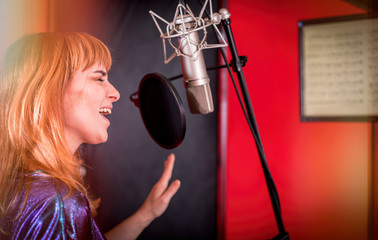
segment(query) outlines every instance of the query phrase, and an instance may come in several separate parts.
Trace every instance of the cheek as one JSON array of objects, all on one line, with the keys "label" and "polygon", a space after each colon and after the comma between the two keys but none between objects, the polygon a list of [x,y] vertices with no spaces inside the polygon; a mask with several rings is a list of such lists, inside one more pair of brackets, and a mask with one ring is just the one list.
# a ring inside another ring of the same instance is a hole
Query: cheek
[{"label": "cheek", "polygon": [[95,103],[97,98],[99,98],[100,94],[100,90],[90,86],[84,87],[86,86],[81,86],[79,89],[78,87],[74,88],[68,89],[65,94],[65,103],[67,107],[67,108],[80,106],[83,107],[92,103]]},{"label": "cheek", "polygon": [[80,112],[87,108],[83,105],[83,104],[85,97],[85,91],[81,90],[76,90],[68,89],[65,93],[63,103],[63,111],[65,123],[66,125],[71,123],[79,118]]}]

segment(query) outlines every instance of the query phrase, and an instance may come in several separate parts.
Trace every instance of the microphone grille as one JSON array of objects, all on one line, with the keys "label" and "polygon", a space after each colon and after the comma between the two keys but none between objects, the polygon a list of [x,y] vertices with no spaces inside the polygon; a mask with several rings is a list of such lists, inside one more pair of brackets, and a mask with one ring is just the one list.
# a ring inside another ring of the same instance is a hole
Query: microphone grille
[{"label": "microphone grille", "polygon": [[196,114],[206,114],[210,113],[214,111],[212,96],[210,88],[209,83],[206,83],[206,84],[195,86],[190,87],[186,88],[186,92],[188,103],[190,110],[191,113]]}]

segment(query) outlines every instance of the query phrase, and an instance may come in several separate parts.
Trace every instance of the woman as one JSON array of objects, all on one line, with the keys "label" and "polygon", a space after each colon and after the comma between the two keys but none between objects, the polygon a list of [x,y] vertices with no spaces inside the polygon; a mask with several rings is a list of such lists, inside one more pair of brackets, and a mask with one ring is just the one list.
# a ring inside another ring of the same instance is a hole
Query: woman
[{"label": "woman", "polygon": [[[111,58],[108,48],[99,40],[85,33],[40,33],[27,36],[14,43],[8,50],[1,74],[0,101],[0,239],[104,239],[98,229],[92,215],[95,211],[95,201],[89,196],[79,171],[82,161],[78,153],[79,146],[84,143],[96,144],[105,142],[108,138],[107,129],[111,122],[104,116],[111,113],[113,105],[120,97],[119,93],[108,80],[108,74],[111,64]],[[177,179],[168,186],[174,163],[174,155],[171,154],[166,162],[162,177],[156,184],[140,209],[133,215],[104,235],[109,239],[135,239],[152,221],[166,210],[170,200],[180,187],[180,183]]]}]

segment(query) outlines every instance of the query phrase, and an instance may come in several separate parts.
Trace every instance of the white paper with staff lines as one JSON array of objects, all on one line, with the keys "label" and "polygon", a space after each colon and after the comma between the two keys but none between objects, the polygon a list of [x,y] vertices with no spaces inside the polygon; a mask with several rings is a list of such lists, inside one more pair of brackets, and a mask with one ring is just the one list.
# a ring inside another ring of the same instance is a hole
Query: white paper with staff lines
[{"label": "white paper with staff lines", "polygon": [[322,24],[314,24],[304,25],[302,29],[302,74],[302,114],[306,117],[359,117],[378,116],[378,19],[359,19],[361,20],[346,21]]}]

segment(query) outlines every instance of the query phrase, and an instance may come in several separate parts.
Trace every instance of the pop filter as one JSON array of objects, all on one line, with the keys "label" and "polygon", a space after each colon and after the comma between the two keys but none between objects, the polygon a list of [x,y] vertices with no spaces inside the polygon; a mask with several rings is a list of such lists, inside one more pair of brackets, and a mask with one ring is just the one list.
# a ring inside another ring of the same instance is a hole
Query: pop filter
[{"label": "pop filter", "polygon": [[174,148],[180,145],[184,138],[186,130],[186,122],[184,109],[180,98],[175,88],[167,78],[160,74],[156,73],[152,73],[144,76],[139,85],[138,92],[131,95],[130,100],[139,108],[142,119],[147,130],[156,143],[162,147],[168,149]]}]

